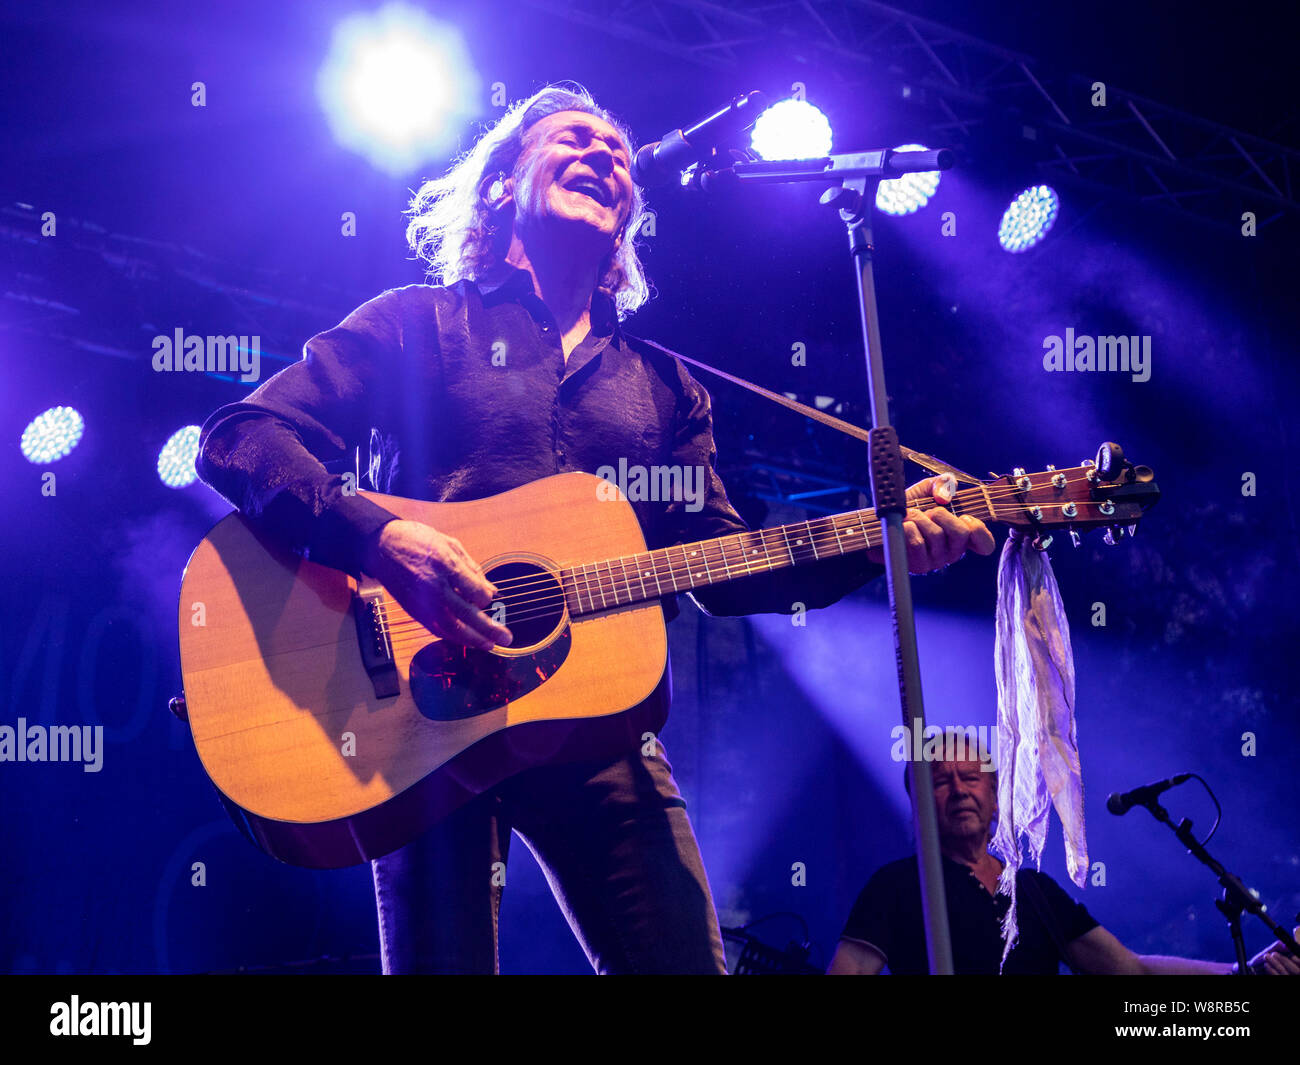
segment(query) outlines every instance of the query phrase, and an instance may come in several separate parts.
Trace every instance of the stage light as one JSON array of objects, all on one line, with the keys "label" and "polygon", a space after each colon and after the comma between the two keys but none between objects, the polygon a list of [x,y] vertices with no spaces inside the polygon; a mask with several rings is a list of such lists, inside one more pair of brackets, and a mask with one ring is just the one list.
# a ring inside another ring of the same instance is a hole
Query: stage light
[{"label": "stage light", "polygon": [[403,3],[390,3],[376,12],[353,15],[336,26],[330,50],[317,77],[317,94],[338,143],[364,156],[375,167],[393,175],[402,175],[454,148],[458,122],[478,110],[481,82],[458,31]]},{"label": "stage light", "polygon": [[21,453],[32,463],[45,464],[53,462],[69,454],[81,439],[84,431],[84,419],[78,411],[71,407],[59,406],[45,411],[32,420],[23,431],[20,442]]},{"label": "stage light", "polygon": [[1004,212],[999,226],[998,239],[1005,250],[1015,253],[1024,251],[1041,241],[1053,226],[1059,211],[1059,198],[1056,192],[1048,186],[1040,185],[1023,190]]},{"label": "stage light", "polygon": [[790,99],[781,101],[767,108],[756,120],[751,136],[751,148],[761,159],[812,159],[824,157],[830,153],[832,142],[831,126],[825,116],[817,107],[804,101]]},{"label": "stage light", "polygon": [[172,488],[181,488],[193,483],[197,477],[195,466],[200,434],[200,425],[189,425],[175,432],[168,440],[161,450],[157,461],[157,472],[163,484]]},{"label": "stage light", "polygon": [[[939,170],[907,174],[899,178],[882,180],[877,188],[876,201],[877,208],[889,214],[900,215],[913,212],[926,205],[937,189],[941,176]],[[897,147],[894,151],[928,151],[925,146],[917,144],[905,144]]]}]

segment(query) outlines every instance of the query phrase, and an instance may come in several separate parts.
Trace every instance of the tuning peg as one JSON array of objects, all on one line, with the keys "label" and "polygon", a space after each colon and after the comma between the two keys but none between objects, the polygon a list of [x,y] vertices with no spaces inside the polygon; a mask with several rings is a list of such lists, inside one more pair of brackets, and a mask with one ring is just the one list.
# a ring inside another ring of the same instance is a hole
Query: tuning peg
[{"label": "tuning peg", "polygon": [[1070,529],[1069,534],[1072,544],[1076,548],[1080,547],[1081,543],[1081,537],[1078,531],[1074,529]]},{"label": "tuning peg", "polygon": [[1133,538],[1135,536],[1137,527],[1138,527],[1137,523],[1133,523],[1126,527],[1126,531],[1129,538]]},{"label": "tuning peg", "polygon": [[1107,527],[1104,532],[1103,537],[1105,543],[1110,546],[1115,546],[1125,535],[1125,529],[1121,526],[1116,525]]}]

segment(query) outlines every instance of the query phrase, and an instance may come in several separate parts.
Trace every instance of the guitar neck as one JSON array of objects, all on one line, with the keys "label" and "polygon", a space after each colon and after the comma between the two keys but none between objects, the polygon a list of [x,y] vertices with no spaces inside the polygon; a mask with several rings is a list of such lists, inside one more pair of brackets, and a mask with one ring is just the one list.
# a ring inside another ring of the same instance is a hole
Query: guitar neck
[{"label": "guitar neck", "polygon": [[[561,578],[571,616],[578,616],[746,577],[799,566],[880,546],[883,536],[874,508],[866,508],[830,516],[723,536],[585,564],[562,570]],[[996,518],[987,492],[977,489],[961,493],[960,513],[987,520]]]}]

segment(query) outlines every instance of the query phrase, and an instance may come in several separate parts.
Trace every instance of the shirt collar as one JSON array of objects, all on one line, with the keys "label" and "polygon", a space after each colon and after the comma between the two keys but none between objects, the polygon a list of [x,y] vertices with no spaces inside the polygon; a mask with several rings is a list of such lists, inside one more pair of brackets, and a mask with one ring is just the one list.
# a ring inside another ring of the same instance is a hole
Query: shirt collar
[{"label": "shirt collar", "polygon": [[517,296],[527,294],[537,295],[530,275],[525,271],[507,264],[501,264],[482,278],[473,280],[485,302],[493,304]]},{"label": "shirt collar", "polygon": [[[482,278],[473,280],[481,295],[485,306],[491,306],[507,300],[531,297],[540,302],[531,274],[509,264],[501,264]],[[605,292],[598,288],[593,291],[591,306],[591,332],[593,336],[606,336],[617,332],[619,325],[614,300]]]}]

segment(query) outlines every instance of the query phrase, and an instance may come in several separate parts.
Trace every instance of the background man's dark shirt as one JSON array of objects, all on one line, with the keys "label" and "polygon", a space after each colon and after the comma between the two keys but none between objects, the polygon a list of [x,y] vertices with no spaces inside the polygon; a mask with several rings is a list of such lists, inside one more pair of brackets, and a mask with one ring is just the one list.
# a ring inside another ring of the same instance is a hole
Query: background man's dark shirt
[{"label": "background man's dark shirt", "polygon": [[[506,267],[486,283],[463,280],[450,286],[412,285],[383,293],[305,344],[304,358],[270,378],[246,399],[215,411],[202,428],[197,468],[200,476],[271,536],[315,561],[358,575],[367,538],[396,515],[346,488],[345,475],[355,448],[368,463],[362,488],[433,501],[460,501],[493,495],[556,473],[612,466],[703,468],[703,508],[688,511],[688,500],[633,502],[650,549],[745,530],[716,473],[709,395],[677,359],[622,332],[610,297],[598,291],[593,298],[590,333],[565,361],[557,323],[524,271]],[[694,599],[712,615],[791,611],[796,600],[810,609],[829,605],[882,571],[858,553],[697,591]]]},{"label": "background man's dark shirt", "polygon": [[[891,974],[929,974],[919,878],[915,856],[884,865],[872,876],[857,899],[841,937],[869,943],[884,955]],[[1001,921],[1010,902],[1006,895],[991,896],[969,867],[944,856],[943,865],[955,974],[998,974],[1002,954]],[[1022,868],[1017,876],[1017,921],[1020,936],[1002,971],[1006,974],[1058,974],[1061,957],[1025,886],[1027,878],[1035,878],[1065,944],[1099,926],[1097,921],[1046,874]]]}]

